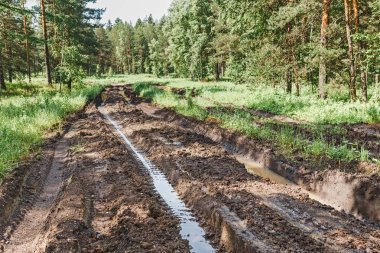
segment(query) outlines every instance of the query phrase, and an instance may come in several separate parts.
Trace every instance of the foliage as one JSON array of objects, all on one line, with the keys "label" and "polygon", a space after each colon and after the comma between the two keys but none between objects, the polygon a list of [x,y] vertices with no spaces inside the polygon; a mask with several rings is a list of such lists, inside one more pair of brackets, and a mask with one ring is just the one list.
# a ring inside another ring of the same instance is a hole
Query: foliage
[{"label": "foliage", "polygon": [[82,84],[82,80],[84,79],[85,75],[84,71],[82,67],[82,63],[86,58],[85,56],[81,54],[78,48],[74,46],[70,47],[64,47],[62,50],[62,62],[57,71],[58,77],[61,82],[68,83],[74,82],[75,83]]}]

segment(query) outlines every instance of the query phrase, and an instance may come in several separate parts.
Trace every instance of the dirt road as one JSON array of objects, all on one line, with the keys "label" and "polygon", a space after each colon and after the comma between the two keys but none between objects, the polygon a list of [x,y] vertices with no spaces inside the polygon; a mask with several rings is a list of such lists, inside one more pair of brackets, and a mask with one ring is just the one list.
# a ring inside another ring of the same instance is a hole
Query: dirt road
[{"label": "dirt road", "polygon": [[190,246],[193,242],[183,232],[182,214],[174,212],[150,174],[139,159],[123,140],[121,134],[125,136],[147,161],[165,176],[196,218],[197,222],[205,232],[205,237],[194,240],[206,240],[218,252],[380,252],[380,223],[359,220],[352,216],[335,210],[310,199],[308,195],[297,186],[277,184],[248,173],[244,165],[238,162],[233,154],[225,150],[224,146],[185,126],[164,120],[161,111],[131,92],[128,86],[108,88],[95,104],[90,104],[85,111],[70,119],[65,131],[45,145],[40,154],[14,171],[0,188],[0,247],[3,252],[205,252]]}]

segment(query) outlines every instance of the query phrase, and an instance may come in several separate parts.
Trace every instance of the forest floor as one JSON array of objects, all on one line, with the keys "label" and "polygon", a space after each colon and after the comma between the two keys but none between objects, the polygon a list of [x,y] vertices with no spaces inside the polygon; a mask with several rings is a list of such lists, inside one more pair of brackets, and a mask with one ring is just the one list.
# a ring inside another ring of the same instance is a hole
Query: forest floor
[{"label": "forest floor", "polygon": [[[380,252],[380,223],[366,219],[358,219],[351,215],[320,203],[312,198],[312,194],[298,185],[277,183],[248,172],[244,163],[238,162],[235,152],[227,147],[223,141],[206,134],[212,132],[216,137],[222,130],[212,122],[203,122],[183,116],[171,110],[154,106],[150,100],[139,97],[130,86],[115,86],[106,89],[103,94],[81,112],[70,117],[60,132],[45,143],[38,155],[34,154],[5,178],[0,190],[0,251],[9,252],[210,252],[190,248],[193,242],[181,233],[182,225],[181,214],[173,212],[161,197],[151,176],[144,168],[144,164],[125,143],[122,136],[126,136],[156,168],[162,172],[181,198],[190,209],[205,232],[205,238],[217,252]],[[377,180],[362,180],[367,185],[379,185]],[[249,139],[243,139],[239,135],[241,147],[250,143]],[[372,192],[378,200],[378,189],[371,187]],[[113,125],[106,119],[113,119]]]}]

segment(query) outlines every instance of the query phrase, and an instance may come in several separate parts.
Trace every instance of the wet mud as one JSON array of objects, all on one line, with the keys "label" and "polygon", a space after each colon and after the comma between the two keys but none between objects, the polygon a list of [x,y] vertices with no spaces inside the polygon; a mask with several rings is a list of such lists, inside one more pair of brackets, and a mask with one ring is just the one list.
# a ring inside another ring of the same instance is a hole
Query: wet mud
[{"label": "wet mud", "polygon": [[[94,104],[90,105],[80,118],[76,118],[63,138],[59,138],[55,143],[41,154],[41,161],[31,162],[30,166],[35,165],[35,180],[31,180],[32,175],[26,178],[21,191],[26,191],[32,187],[28,182],[35,181],[41,191],[35,193],[32,198],[24,194],[20,195],[6,208],[0,209],[2,218],[0,222],[1,234],[0,252],[178,252],[191,252],[188,243],[180,237],[180,222],[173,214],[154,189],[153,184],[147,174],[121,141],[108,128]],[[15,169],[14,175],[10,176],[0,188],[5,192],[18,179],[17,175],[23,171],[23,167]],[[49,174],[45,178],[37,176],[43,173]],[[15,225],[14,218],[17,214],[19,222]]]},{"label": "wet mud", "polygon": [[[379,241],[379,227],[377,223],[357,219],[353,216],[336,210],[311,199],[307,193],[297,185],[276,184],[248,172],[244,165],[236,160],[233,152],[227,151],[224,144],[211,138],[194,125],[198,122],[175,115],[171,112],[152,107],[149,102],[135,96],[128,87],[116,87],[108,91],[112,99],[108,105],[110,114],[122,126],[122,130],[148,157],[155,165],[165,173],[177,191],[187,204],[191,205],[202,221],[206,224],[208,233],[215,234],[214,242],[230,252],[282,251],[321,252],[360,252],[380,250],[377,245]],[[115,95],[123,88],[128,99]],[[234,245],[237,240],[240,245]]]},{"label": "wet mud", "polygon": [[[177,115],[173,112],[155,107],[132,92],[129,86],[115,86],[108,89],[81,113],[70,120],[65,132],[47,142],[40,153],[15,170],[0,187],[0,252],[204,252],[193,248],[183,233],[183,221],[158,190],[152,177],[157,175],[167,181],[185,206],[180,208],[189,212],[205,234],[203,239],[208,242],[216,252],[380,252],[380,223],[369,220],[360,219],[312,199],[304,189],[294,183],[299,175],[286,181],[265,179],[272,178],[264,169],[260,177],[255,171],[268,161],[264,146],[251,148],[250,140],[234,134],[236,142],[232,142],[229,134],[211,124],[199,122]],[[153,169],[153,175],[127,146],[122,136],[126,137]],[[375,192],[364,191],[357,191],[372,204]],[[290,174],[295,169],[280,160],[278,167]],[[118,127],[113,127],[101,111],[105,110]],[[303,171],[303,178],[317,177],[318,173]],[[241,157],[235,156],[239,148],[250,152]],[[320,174],[319,182],[334,179]],[[371,189],[374,182],[366,181],[369,185],[366,189]],[[253,157],[260,163],[249,164]],[[34,232],[29,231],[33,223]],[[361,213],[372,209],[364,208]]]},{"label": "wet mud", "polygon": [[[300,157],[289,159],[278,153],[271,143],[256,140],[236,132],[230,131],[219,127],[217,123],[213,122],[202,122],[186,117],[179,115],[168,109],[163,109],[157,108],[154,114],[151,113],[153,109],[145,110],[149,106],[149,101],[140,102],[139,108],[150,115],[157,117],[164,121],[168,122],[187,131],[200,134],[211,139],[216,142],[221,144],[224,148],[248,161],[248,163],[254,163],[263,168],[262,172],[269,174],[273,172],[286,180],[301,186],[305,189],[311,192],[316,199],[339,210],[352,214],[359,218],[371,219],[376,221],[380,221],[380,176],[376,174],[367,175],[365,172],[371,169],[371,165],[365,164],[360,164],[356,162],[344,163],[337,161],[309,161]],[[379,138],[375,133],[362,130],[364,135],[371,139]],[[131,89],[126,89],[125,94],[132,94]],[[271,178],[275,181],[279,178],[275,175]],[[357,138],[361,138],[358,134],[354,134]]]}]

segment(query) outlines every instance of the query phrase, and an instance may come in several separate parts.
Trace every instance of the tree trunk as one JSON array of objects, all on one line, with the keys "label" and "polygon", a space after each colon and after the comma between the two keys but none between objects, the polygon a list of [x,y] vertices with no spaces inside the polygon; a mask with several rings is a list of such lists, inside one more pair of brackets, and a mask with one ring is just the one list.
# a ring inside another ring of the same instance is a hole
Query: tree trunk
[{"label": "tree trunk", "polygon": [[[292,67],[291,67],[294,56],[292,50],[288,50],[286,56],[287,62],[289,65],[285,75],[286,83],[286,92],[290,94],[292,93]],[[293,48],[293,44],[290,40],[289,37],[286,41],[287,47],[289,48]],[[292,30],[292,26],[290,22],[289,22],[286,29],[287,33],[290,34]],[[288,1],[291,2],[293,1]]]},{"label": "tree trunk", "polygon": [[353,8],[354,16],[355,30],[356,34],[359,30],[359,13],[358,4],[357,0],[352,0]]},{"label": "tree trunk", "polygon": [[31,73],[30,56],[29,45],[27,29],[27,18],[28,17],[24,16],[24,27],[25,41],[26,59],[27,63],[28,77],[29,83],[31,83]]},{"label": "tree trunk", "polygon": [[286,88],[286,92],[290,94],[292,93],[292,75],[291,68],[289,67],[286,73],[286,84],[287,84]]},{"label": "tree trunk", "polygon": [[13,82],[13,70],[11,66],[12,65],[9,65],[8,70],[8,82],[11,83]]},{"label": "tree trunk", "polygon": [[73,79],[69,78],[68,83],[68,88],[71,93],[72,90],[72,80]]},{"label": "tree trunk", "polygon": [[[8,79],[9,83],[12,83],[13,81],[13,69],[12,60],[9,60],[8,63]],[[12,47],[9,43],[8,48],[8,53],[9,59],[13,59],[13,52]]]},{"label": "tree trunk", "polygon": [[366,71],[362,70],[361,73],[361,79],[362,95],[362,99],[365,103],[366,102],[368,101],[368,97],[367,80],[367,75]]},{"label": "tree trunk", "polygon": [[224,58],[221,65],[221,76],[224,77],[225,75],[225,70],[226,62]]},{"label": "tree trunk", "polygon": [[220,80],[220,67],[219,63],[216,63],[215,66],[215,74],[214,72],[215,76],[215,80],[218,81]]},{"label": "tree trunk", "polygon": [[[362,51],[364,47],[363,43],[359,41],[358,46],[358,53],[357,62],[360,66],[361,78],[362,98],[363,101],[368,101],[368,94],[367,85],[366,70],[363,60],[364,60],[364,56]],[[359,14],[358,1],[356,0],[352,0],[354,16],[355,28],[355,33],[359,33],[359,24],[360,26],[359,18]]]},{"label": "tree trunk", "polygon": [[[331,4],[331,0],[323,0],[322,25],[321,23],[321,36],[320,40],[322,48],[325,49],[327,44],[327,30],[329,23],[329,9]],[[327,97],[326,89],[327,75],[326,65],[324,56],[320,56],[319,75],[319,82],[318,84],[319,96],[324,99]]]},{"label": "tree trunk", "polygon": [[5,90],[6,90],[6,88],[4,76],[4,71],[2,61],[2,56],[1,47],[0,49],[0,89]]},{"label": "tree trunk", "polygon": [[51,72],[49,54],[48,41],[48,37],[46,24],[45,9],[45,1],[43,0],[40,1],[41,9],[41,16],[43,32],[44,40],[45,59],[46,69],[46,74],[48,85],[51,86],[52,84]]},{"label": "tree trunk", "polygon": [[299,96],[300,96],[300,91],[299,74],[299,70],[297,62],[295,55],[294,53],[293,56],[293,67],[294,77],[296,88],[296,95]]},{"label": "tree trunk", "polygon": [[351,35],[351,30],[350,13],[350,9],[349,0],[344,0],[345,18],[346,33],[348,45],[348,49],[349,69],[349,84],[350,94],[351,100],[355,101],[357,97],[356,93],[356,89],[355,76],[356,75],[355,70],[355,66],[353,48],[352,40]]}]

